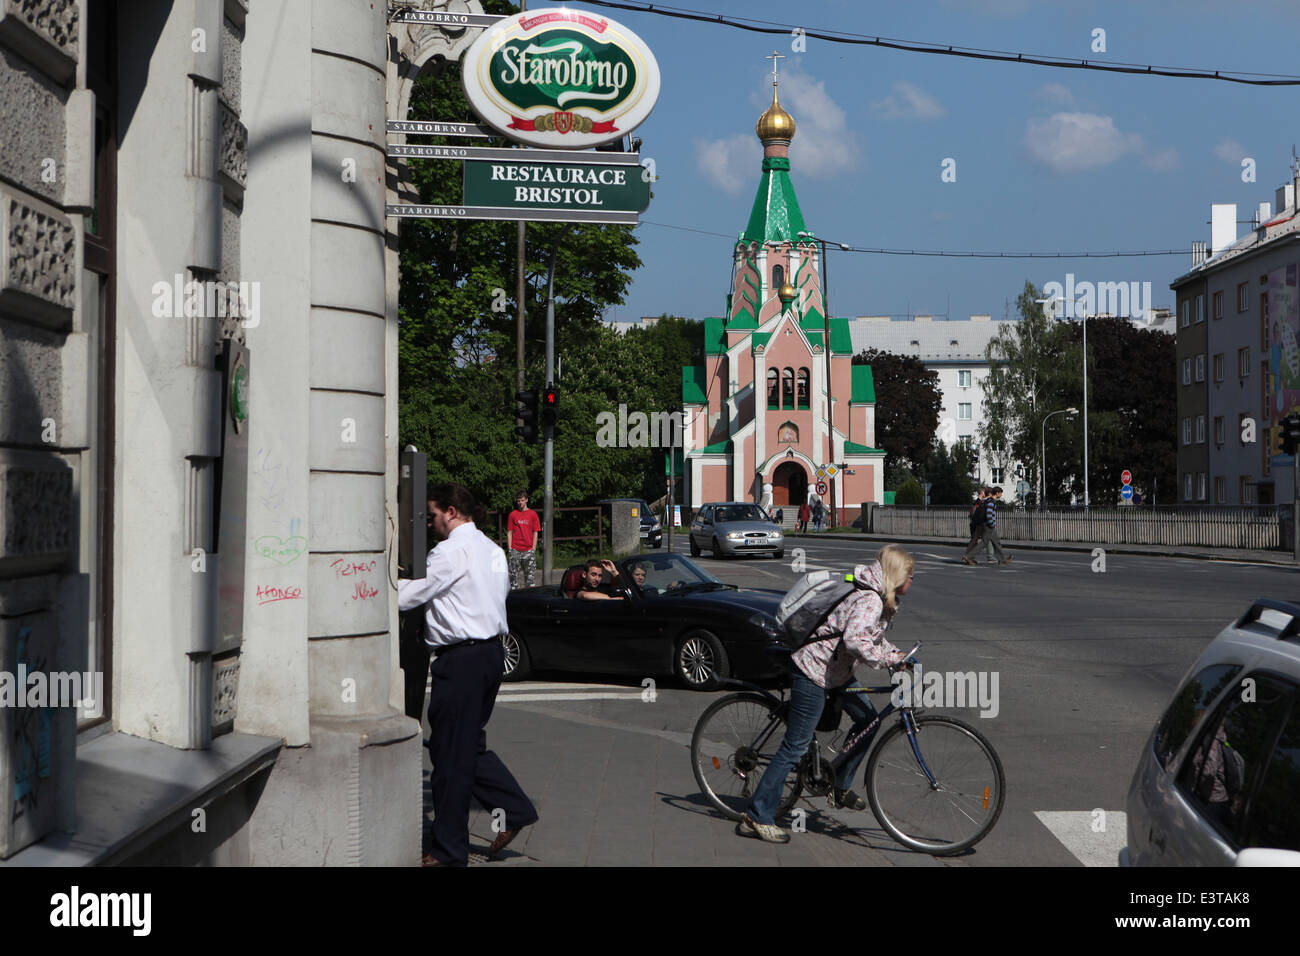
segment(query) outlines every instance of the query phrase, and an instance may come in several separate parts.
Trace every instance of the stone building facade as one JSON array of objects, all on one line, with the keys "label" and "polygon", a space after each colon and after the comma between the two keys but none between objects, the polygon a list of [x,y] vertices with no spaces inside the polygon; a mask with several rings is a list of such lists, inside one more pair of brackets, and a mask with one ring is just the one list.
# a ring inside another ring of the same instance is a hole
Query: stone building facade
[{"label": "stone building facade", "polygon": [[[411,84],[430,57],[457,56],[477,32],[389,24],[386,5],[334,0],[132,0],[0,0],[0,744],[0,864],[193,863],[308,864],[415,864],[420,854],[420,727],[403,714],[395,590],[397,238],[383,207],[403,195],[403,173],[385,160],[387,104],[403,118]],[[6,699],[4,677],[37,672],[87,678],[67,699]]]}]

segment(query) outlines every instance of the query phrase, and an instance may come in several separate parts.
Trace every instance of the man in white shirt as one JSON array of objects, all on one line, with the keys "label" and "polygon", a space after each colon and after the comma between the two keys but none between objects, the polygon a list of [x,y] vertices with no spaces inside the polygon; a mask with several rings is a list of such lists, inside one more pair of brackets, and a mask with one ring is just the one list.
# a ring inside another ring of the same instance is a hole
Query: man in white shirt
[{"label": "man in white shirt", "polygon": [[428,553],[425,578],[398,581],[399,610],[408,610],[425,604],[425,639],[437,656],[431,667],[430,722],[431,790],[435,816],[431,852],[423,857],[424,866],[467,865],[469,848],[468,821],[471,797],[488,810],[505,810],[505,827],[488,850],[490,855],[498,854],[522,829],[538,820],[536,810],[501,760],[486,748],[486,729],[504,669],[504,652],[498,636],[507,631],[505,600],[510,587],[505,552],[477,529],[474,518],[481,510],[468,489],[447,482],[430,489],[428,503],[430,523],[443,540]]}]

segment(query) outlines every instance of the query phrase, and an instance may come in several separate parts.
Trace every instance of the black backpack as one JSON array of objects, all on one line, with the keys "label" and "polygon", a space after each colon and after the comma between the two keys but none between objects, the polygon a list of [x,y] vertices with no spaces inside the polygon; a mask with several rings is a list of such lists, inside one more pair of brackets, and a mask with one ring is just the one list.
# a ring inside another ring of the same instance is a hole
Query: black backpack
[{"label": "black backpack", "polygon": [[974,527],[986,524],[987,520],[987,505],[985,499],[981,499],[974,504],[969,513],[970,526]]}]

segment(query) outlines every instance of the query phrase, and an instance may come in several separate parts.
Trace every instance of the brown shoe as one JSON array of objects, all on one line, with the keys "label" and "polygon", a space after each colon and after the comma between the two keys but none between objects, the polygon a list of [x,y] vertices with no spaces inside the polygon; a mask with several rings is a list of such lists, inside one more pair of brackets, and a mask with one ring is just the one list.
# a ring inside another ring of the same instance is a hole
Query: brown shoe
[{"label": "brown shoe", "polygon": [[487,852],[489,856],[496,856],[506,848],[518,835],[521,831],[518,829],[508,829],[501,832],[494,840],[489,847]]},{"label": "brown shoe", "polygon": [[1012,559],[1012,556],[1007,556],[1004,560],[999,563],[1003,565],[1011,563]]},{"label": "brown shoe", "polygon": [[963,555],[961,558],[961,563],[970,566],[974,566],[975,563],[967,557]]},{"label": "brown shoe", "polygon": [[421,867],[439,867],[447,865],[430,854],[426,853],[422,855]]}]

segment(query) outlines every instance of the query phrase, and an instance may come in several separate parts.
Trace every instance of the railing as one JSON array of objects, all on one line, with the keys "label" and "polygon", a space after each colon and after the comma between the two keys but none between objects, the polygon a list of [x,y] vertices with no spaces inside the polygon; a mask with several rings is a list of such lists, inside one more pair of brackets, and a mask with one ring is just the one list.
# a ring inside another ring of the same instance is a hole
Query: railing
[{"label": "railing", "polygon": [[[1259,549],[1291,549],[1289,514],[1279,521],[1279,507],[1275,505],[1244,506],[1095,508],[1070,510],[1021,511],[1009,508],[998,510],[997,529],[1003,541],[1054,541],[1105,544],[1131,544]],[[870,508],[866,530],[876,534],[929,536],[965,539],[969,537],[969,508],[926,508],[892,506]]]},{"label": "railing", "polygon": [[[597,551],[603,546],[604,536],[603,508],[599,506],[578,506],[574,507],[557,507],[553,509],[553,541],[592,541]],[[504,511],[489,511],[487,524],[496,526],[495,540],[502,548],[508,548],[506,522],[509,513]]]}]

